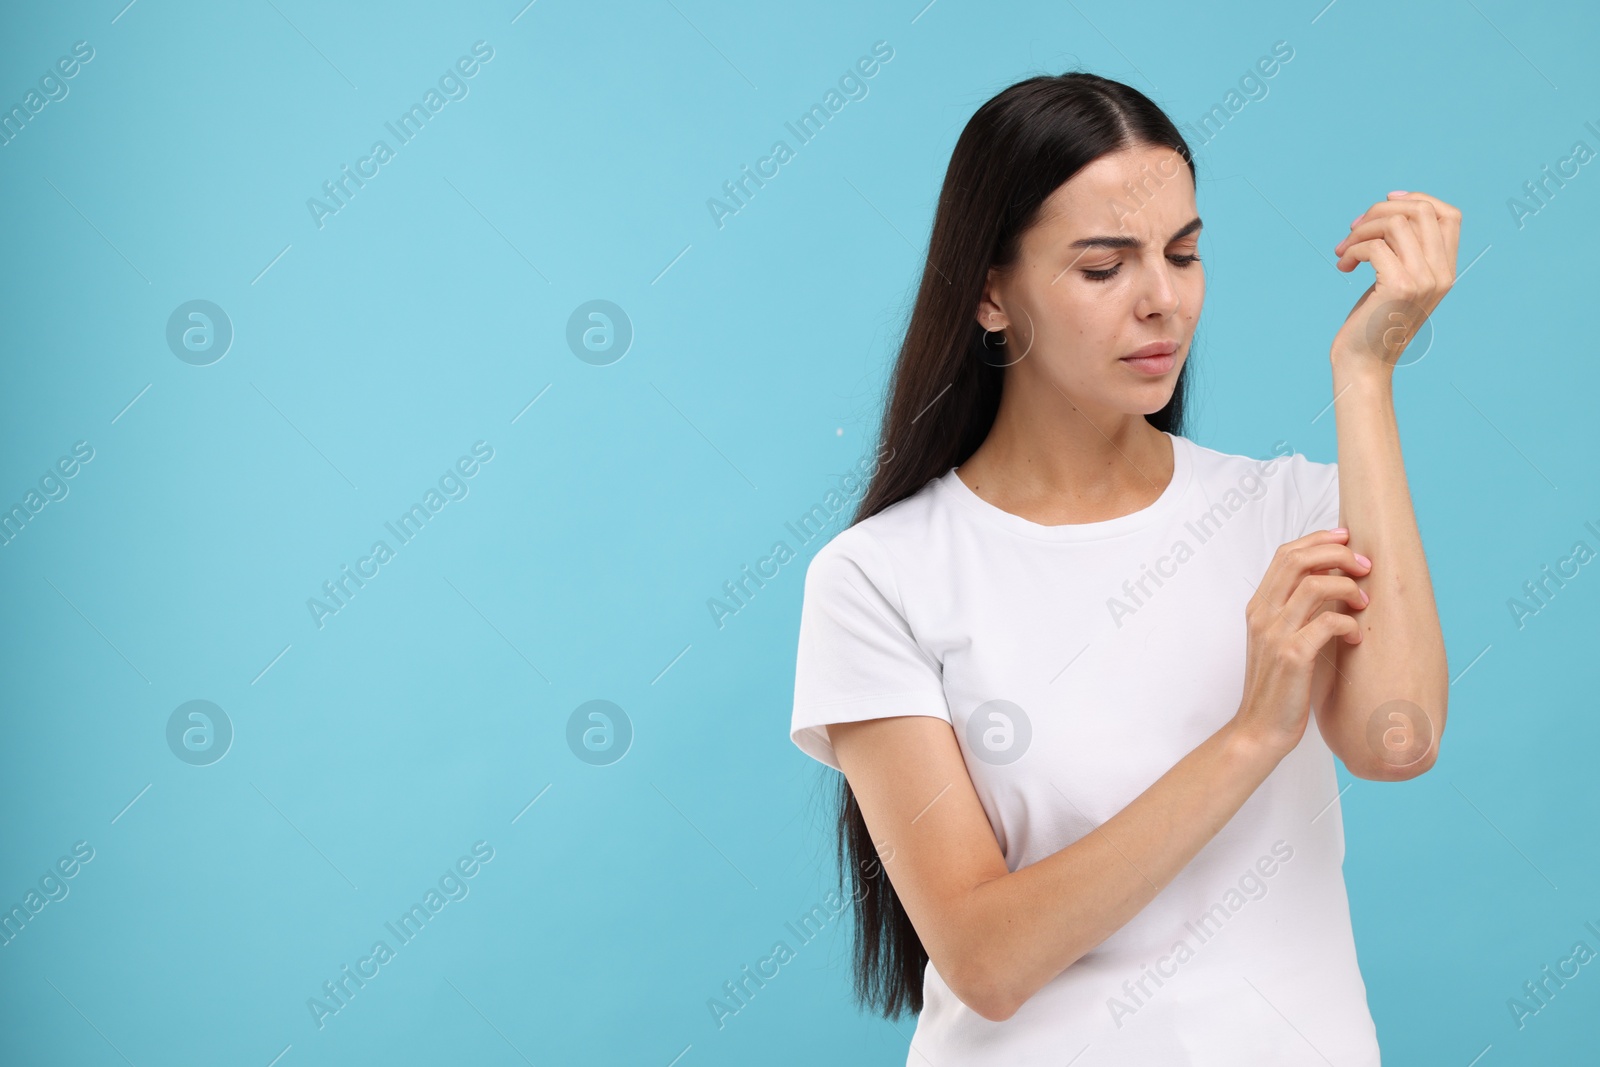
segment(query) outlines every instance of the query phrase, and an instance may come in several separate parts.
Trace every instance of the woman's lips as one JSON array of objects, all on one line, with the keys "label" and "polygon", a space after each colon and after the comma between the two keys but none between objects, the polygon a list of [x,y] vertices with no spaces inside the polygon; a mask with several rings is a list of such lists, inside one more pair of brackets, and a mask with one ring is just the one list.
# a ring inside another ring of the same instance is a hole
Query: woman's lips
[{"label": "woman's lips", "polygon": [[1125,357],[1119,361],[1143,374],[1153,376],[1169,372],[1175,364],[1176,360],[1175,353],[1140,357]]}]

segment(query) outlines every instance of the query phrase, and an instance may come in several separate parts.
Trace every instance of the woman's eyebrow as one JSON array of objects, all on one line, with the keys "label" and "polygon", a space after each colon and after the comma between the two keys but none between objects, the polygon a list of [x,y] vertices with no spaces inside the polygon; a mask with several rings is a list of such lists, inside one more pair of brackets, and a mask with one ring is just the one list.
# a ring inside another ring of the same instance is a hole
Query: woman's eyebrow
[{"label": "woman's eyebrow", "polygon": [[[1114,249],[1136,249],[1143,243],[1136,237],[1129,235],[1108,235],[1084,238],[1071,243],[1068,247],[1075,249],[1103,248]],[[1197,216],[1174,233],[1168,240],[1169,244],[1200,230],[1202,226],[1202,220]]]}]

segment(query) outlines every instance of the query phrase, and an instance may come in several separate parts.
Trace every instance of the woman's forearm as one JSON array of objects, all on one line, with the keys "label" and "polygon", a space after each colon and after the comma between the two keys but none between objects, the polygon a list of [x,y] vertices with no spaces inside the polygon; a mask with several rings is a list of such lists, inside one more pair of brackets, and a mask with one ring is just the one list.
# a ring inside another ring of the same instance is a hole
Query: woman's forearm
[{"label": "woman's forearm", "polygon": [[1286,754],[1231,721],[1180,760],[1116,815],[1077,841],[1039,861],[974,887],[957,922],[968,944],[971,979],[964,983],[969,996],[986,1006],[984,1015],[998,1021],[1009,1017],[1040,988],[1135,917],[1231,819]]},{"label": "woman's forearm", "polygon": [[[1358,581],[1371,599],[1360,615],[1361,643],[1330,642],[1320,654],[1334,662],[1329,697],[1316,710],[1318,727],[1328,745],[1355,775],[1378,779],[1411,777],[1432,765],[1445,724],[1449,681],[1445,648],[1431,582],[1405,472],[1393,399],[1392,370],[1366,357],[1344,359],[1336,352],[1332,358],[1338,446],[1340,525],[1349,529],[1349,547],[1373,561],[1370,573]],[[1427,728],[1432,747],[1401,773],[1370,742],[1369,726],[1377,715],[1385,728],[1396,722],[1419,734]],[[1425,713],[1431,729],[1409,719]]]}]

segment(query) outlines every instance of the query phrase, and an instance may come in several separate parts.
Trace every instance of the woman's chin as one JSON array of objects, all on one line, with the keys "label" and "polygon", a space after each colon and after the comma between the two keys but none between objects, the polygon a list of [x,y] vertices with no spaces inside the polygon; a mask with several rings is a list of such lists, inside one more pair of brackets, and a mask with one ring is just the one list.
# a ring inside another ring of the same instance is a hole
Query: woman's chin
[{"label": "woman's chin", "polygon": [[1123,395],[1123,403],[1119,405],[1128,413],[1148,416],[1160,411],[1168,405],[1173,396],[1175,379],[1152,381],[1125,391]]}]

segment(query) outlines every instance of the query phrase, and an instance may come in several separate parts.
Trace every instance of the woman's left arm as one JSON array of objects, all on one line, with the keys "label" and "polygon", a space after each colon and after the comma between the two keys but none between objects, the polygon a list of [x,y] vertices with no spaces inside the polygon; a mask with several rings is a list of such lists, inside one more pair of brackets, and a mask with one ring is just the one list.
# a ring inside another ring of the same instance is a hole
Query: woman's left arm
[{"label": "woman's left arm", "polygon": [[1349,530],[1348,545],[1372,563],[1358,583],[1371,599],[1358,614],[1362,636],[1360,643],[1328,642],[1313,674],[1312,700],[1320,734],[1353,775],[1366,779],[1405,780],[1426,772],[1435,762],[1446,720],[1449,682],[1445,645],[1405,472],[1393,400],[1393,371],[1402,352],[1454,282],[1461,212],[1436,198],[1415,192],[1391,197],[1364,213],[1336,248],[1338,270],[1349,271],[1362,261],[1372,262],[1378,276],[1339,331],[1330,350],[1338,447],[1340,524]]}]

